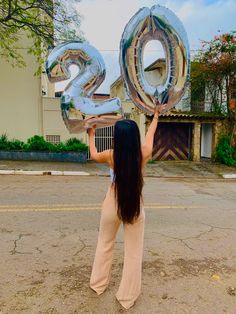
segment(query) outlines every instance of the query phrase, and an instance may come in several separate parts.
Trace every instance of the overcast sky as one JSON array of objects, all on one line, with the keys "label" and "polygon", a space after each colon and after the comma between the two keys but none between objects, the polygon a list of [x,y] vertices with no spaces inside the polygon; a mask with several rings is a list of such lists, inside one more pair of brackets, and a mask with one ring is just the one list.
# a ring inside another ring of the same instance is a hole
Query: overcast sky
[{"label": "overcast sky", "polygon": [[[219,29],[222,33],[236,30],[236,0],[161,0],[157,1],[151,0],[82,0],[77,6],[78,11],[82,16],[81,28],[87,41],[98,49],[102,55],[105,61],[107,74],[104,82],[96,92],[101,93],[109,93],[109,87],[119,76],[120,72],[119,59],[119,47],[121,36],[126,25],[132,16],[142,7],[150,7],[156,4],[160,4],[165,6],[172,10],[181,20],[187,32],[191,50],[194,51],[200,47],[200,40],[209,40],[215,36]],[[159,57],[163,56],[160,45],[156,44],[149,44],[145,49],[145,67]],[[66,82],[57,85],[57,90],[61,90]]]}]

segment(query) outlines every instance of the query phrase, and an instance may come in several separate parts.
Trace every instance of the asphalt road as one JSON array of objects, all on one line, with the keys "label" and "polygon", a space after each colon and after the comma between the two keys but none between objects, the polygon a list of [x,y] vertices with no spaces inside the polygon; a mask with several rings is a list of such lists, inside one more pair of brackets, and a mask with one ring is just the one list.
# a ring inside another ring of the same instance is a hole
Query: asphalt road
[{"label": "asphalt road", "polygon": [[63,314],[88,313],[169,313],[198,313],[203,314],[236,313],[236,181],[216,179],[174,179],[146,178],[144,193],[146,216],[145,245],[143,267],[142,293],[133,308],[128,311],[123,310],[115,299],[115,295],[121,276],[123,256],[123,233],[121,228],[117,237],[111,282],[106,292],[99,297],[89,289],[88,284],[96,245],[99,222],[100,208],[110,179],[103,177],[0,176],[0,313],[14,314],[21,313],[59,313]]}]

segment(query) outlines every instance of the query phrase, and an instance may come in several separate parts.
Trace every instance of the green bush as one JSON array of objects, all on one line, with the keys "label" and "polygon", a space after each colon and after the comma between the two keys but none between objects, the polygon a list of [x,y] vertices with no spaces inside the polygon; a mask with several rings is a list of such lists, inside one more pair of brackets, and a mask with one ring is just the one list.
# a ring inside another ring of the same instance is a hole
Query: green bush
[{"label": "green bush", "polygon": [[231,137],[227,135],[222,135],[220,138],[216,148],[215,156],[216,160],[228,166],[234,166],[236,165],[235,152],[235,148],[231,146]]},{"label": "green bush", "polygon": [[42,136],[35,135],[27,140],[27,144],[25,144],[24,149],[27,151],[53,151],[53,144],[50,143],[46,141],[45,140]]},{"label": "green bush", "polygon": [[8,141],[8,148],[9,150],[13,150],[22,151],[24,148],[25,143],[19,140],[15,139],[11,141]]},{"label": "green bush", "polygon": [[54,144],[53,146],[53,150],[51,151],[58,152],[62,152],[66,151],[66,149],[65,144],[61,142],[62,143]]},{"label": "green bush", "polygon": [[88,151],[88,146],[76,138],[72,138],[68,140],[67,140],[65,145],[66,151]]},{"label": "green bush", "polygon": [[8,140],[7,136],[8,135],[4,134],[0,136],[0,150],[15,150],[20,151],[18,150],[25,151],[39,151],[62,152],[71,152],[88,151],[88,146],[76,138],[72,138],[70,139],[65,143],[51,144],[53,143],[48,142],[41,136],[36,135],[28,139],[26,144],[23,142],[15,139],[11,140]]},{"label": "green bush", "polygon": [[8,150],[8,141],[7,136],[6,134],[2,134],[0,138],[0,150]]},{"label": "green bush", "polygon": [[0,138],[0,150],[23,150],[25,144],[23,144],[25,143],[16,139],[9,141],[6,134],[2,134]]}]

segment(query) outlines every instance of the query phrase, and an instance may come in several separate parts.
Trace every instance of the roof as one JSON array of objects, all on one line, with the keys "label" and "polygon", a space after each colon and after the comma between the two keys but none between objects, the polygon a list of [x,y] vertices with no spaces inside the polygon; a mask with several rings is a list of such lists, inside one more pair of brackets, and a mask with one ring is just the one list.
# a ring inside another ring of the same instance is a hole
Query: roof
[{"label": "roof", "polygon": [[217,114],[210,112],[186,112],[176,111],[172,110],[174,111],[169,111],[165,113],[161,114],[160,118],[182,119],[193,119],[191,120],[198,119],[207,119],[211,120],[222,119],[228,118],[226,116]]},{"label": "roof", "polygon": [[161,67],[166,64],[166,59],[164,58],[160,58],[156,60],[151,64],[147,67],[145,69],[146,72],[151,71],[152,71]]},{"label": "roof", "polygon": [[91,98],[95,100],[105,100],[110,98],[110,94],[102,93],[95,93]]},{"label": "roof", "polygon": [[[153,71],[158,68],[160,68],[161,65],[165,64],[166,60],[165,62],[165,58],[160,58],[156,60],[155,61],[143,70],[146,72]],[[122,80],[122,76],[119,76],[111,85],[111,87],[115,85],[117,82]]]}]

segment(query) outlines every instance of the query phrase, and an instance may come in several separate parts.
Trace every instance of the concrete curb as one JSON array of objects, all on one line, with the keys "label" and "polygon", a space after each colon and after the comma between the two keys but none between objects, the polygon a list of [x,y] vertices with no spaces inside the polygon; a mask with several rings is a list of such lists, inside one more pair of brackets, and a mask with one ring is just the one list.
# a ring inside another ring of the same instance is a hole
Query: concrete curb
[{"label": "concrete curb", "polygon": [[[178,180],[183,179],[190,180],[218,180],[216,181],[220,180],[225,181],[225,178],[221,175],[215,176],[217,177],[209,176],[168,176],[150,175],[144,175],[144,177],[152,178],[169,179],[173,179]],[[234,178],[226,178],[229,179],[235,180]]]},{"label": "concrete curb", "polygon": [[0,174],[6,175],[10,175],[15,174],[15,170],[0,170]]},{"label": "concrete curb", "polygon": [[[91,174],[87,172],[81,171],[67,171],[45,170],[41,170],[43,171],[35,170],[11,170],[7,169],[9,170],[0,170],[0,175],[23,175],[44,176],[48,175],[55,176],[92,176],[92,175],[96,176],[109,177],[109,174],[105,174],[101,173]],[[146,174],[145,177],[154,178],[175,179],[191,179],[202,180],[203,178],[207,180],[224,179],[229,180],[227,179],[235,180],[236,178],[236,174],[222,174],[218,175],[218,179],[217,177],[201,176],[168,176],[154,175]]]},{"label": "concrete curb", "polygon": [[224,174],[221,176],[225,179],[236,179],[236,174]]},{"label": "concrete curb", "polygon": [[62,176],[90,176],[90,173],[81,171],[39,171],[21,170],[0,170],[0,175],[39,175],[43,175]]}]

